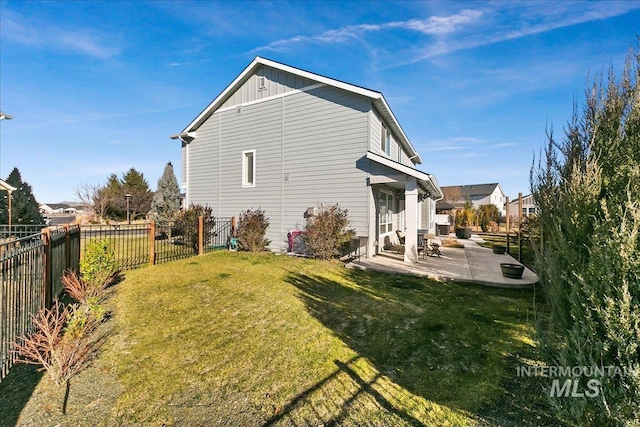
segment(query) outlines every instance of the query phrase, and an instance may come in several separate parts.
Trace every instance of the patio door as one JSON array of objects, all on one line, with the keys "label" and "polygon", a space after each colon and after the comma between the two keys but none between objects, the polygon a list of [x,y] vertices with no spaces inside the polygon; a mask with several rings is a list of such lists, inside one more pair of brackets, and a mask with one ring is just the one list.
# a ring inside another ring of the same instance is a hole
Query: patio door
[{"label": "patio door", "polygon": [[398,202],[398,230],[404,231],[406,227],[405,223],[406,219],[405,200],[401,198]]}]

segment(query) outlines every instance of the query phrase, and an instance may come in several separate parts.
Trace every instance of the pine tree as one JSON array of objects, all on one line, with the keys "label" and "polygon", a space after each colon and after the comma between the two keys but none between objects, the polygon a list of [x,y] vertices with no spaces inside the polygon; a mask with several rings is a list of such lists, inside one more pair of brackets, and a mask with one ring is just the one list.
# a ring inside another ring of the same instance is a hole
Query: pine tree
[{"label": "pine tree", "polygon": [[164,170],[163,175],[159,178],[156,191],[151,204],[152,219],[159,223],[165,223],[171,221],[180,208],[180,191],[172,164],[169,161]]},{"label": "pine tree", "polygon": [[[121,200],[126,200],[124,196],[126,194],[130,194],[129,208],[130,210],[131,219],[141,216],[145,216],[150,210],[153,197],[153,193],[150,189],[148,183],[144,177],[143,173],[138,172],[135,168],[132,168],[123,175],[122,182],[122,190],[123,192]],[[125,207],[125,217],[126,215],[126,205]]]},{"label": "pine tree", "polygon": [[[11,193],[12,201],[12,226],[42,224],[44,221],[39,211],[38,205],[32,192],[32,188],[27,182],[23,182],[21,175],[18,169],[14,168],[6,180],[6,182],[17,189]],[[0,221],[4,224],[8,224],[8,201],[6,197],[0,197]]]}]

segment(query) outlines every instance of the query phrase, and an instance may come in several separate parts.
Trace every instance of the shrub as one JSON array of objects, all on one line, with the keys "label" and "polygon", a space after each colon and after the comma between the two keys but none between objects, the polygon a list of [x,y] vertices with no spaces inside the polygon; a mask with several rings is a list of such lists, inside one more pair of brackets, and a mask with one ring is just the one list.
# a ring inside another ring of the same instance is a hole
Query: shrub
[{"label": "shrub", "polygon": [[202,217],[206,219],[212,218],[212,208],[205,206],[192,204],[188,209],[180,212],[176,215],[172,232],[173,236],[182,236],[182,243],[190,245],[196,254],[198,251],[198,229],[199,217]]},{"label": "shrub", "polygon": [[355,235],[355,231],[348,228],[350,224],[348,217],[348,210],[340,208],[338,204],[333,205],[321,205],[316,216],[308,218],[303,238],[309,253],[316,258],[327,259],[341,255],[343,248],[349,243],[351,238]]},{"label": "shrub", "polygon": [[[85,283],[86,288],[84,292],[88,295],[97,295],[114,281],[119,271],[119,264],[116,259],[115,254],[110,244],[107,240],[99,240],[90,242],[86,245],[82,259],[80,262],[80,270],[81,278]],[[82,297],[79,301],[86,299]]]},{"label": "shrub", "polygon": [[[86,338],[88,319],[79,319],[71,320],[76,309],[69,310],[56,300],[51,309],[42,309],[35,315],[31,315],[34,326],[34,332],[18,339],[13,348],[13,352],[17,353],[19,362],[43,366],[38,370],[45,370],[54,382],[59,385],[67,383],[76,374],[88,365],[92,350],[90,342]],[[64,333],[67,329],[70,333]]]},{"label": "shrub", "polygon": [[[624,426],[636,425],[640,416],[640,372],[638,368],[640,349],[640,215],[640,152],[637,145],[640,140],[640,55],[636,54],[635,61],[628,59],[620,82],[611,71],[608,83],[597,82],[587,90],[586,105],[579,115],[577,108],[561,142],[554,141],[552,130],[548,136],[548,144],[543,157],[531,172],[531,188],[540,213],[533,222],[533,236],[539,236],[535,245],[536,268],[548,300],[547,309],[541,313],[538,331],[542,350],[548,366],[572,366],[633,368],[625,374],[593,377],[602,384],[595,397],[554,398],[552,404],[559,418],[573,425],[593,425]],[[580,379],[580,389],[584,391],[584,381]]]},{"label": "shrub", "polygon": [[465,228],[471,226],[473,223],[475,215],[475,209],[469,197],[467,197],[464,205],[462,210],[457,210],[455,217],[455,223],[456,227],[461,227]]},{"label": "shrub", "polygon": [[237,235],[239,248],[245,250],[253,252],[263,251],[271,242],[265,238],[266,231],[269,225],[269,219],[265,217],[265,211],[258,209],[254,210],[250,210],[240,213],[237,230]]}]

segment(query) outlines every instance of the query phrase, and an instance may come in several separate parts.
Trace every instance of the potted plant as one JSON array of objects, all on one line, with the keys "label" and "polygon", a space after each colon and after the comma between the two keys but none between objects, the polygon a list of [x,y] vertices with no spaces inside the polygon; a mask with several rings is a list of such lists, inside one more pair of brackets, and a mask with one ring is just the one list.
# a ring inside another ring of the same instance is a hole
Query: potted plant
[{"label": "potted plant", "polygon": [[503,276],[509,278],[517,279],[521,279],[524,271],[524,266],[519,264],[507,263],[501,263],[500,265]]},{"label": "potted plant", "polygon": [[501,244],[493,244],[492,246],[492,250],[494,254],[505,254],[506,250],[506,246],[505,246]]},{"label": "potted plant", "polygon": [[471,236],[471,230],[470,225],[472,224],[475,214],[475,209],[470,199],[467,196],[464,206],[462,210],[456,212],[455,221],[456,225],[455,230],[456,237],[460,239],[469,239]]}]

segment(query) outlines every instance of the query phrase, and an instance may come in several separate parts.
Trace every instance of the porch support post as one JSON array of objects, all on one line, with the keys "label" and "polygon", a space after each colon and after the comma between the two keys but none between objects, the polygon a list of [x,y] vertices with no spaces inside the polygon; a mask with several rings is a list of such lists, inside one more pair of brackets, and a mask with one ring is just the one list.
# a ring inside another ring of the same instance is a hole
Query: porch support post
[{"label": "porch support post", "polygon": [[405,246],[404,261],[410,263],[418,263],[417,232],[418,210],[418,189],[416,177],[407,176],[407,180],[405,186],[405,208],[406,212],[405,217]]}]

